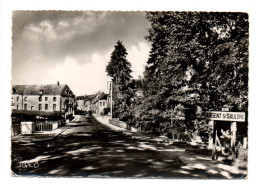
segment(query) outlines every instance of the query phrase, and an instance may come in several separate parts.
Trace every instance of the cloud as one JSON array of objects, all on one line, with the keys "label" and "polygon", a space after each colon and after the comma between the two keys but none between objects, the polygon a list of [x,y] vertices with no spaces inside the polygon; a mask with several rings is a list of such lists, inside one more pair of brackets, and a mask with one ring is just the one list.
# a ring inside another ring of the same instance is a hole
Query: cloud
[{"label": "cloud", "polygon": [[90,61],[84,65],[80,64],[77,58],[69,57],[71,56],[65,58],[64,62],[57,64],[54,68],[50,69],[48,73],[49,79],[56,79],[56,81],[60,81],[61,84],[69,84],[72,89],[76,95],[92,94],[100,90],[107,91],[107,81],[110,80],[105,71],[105,68],[108,62],[109,54],[100,56],[98,53],[94,53],[92,56]]},{"label": "cloud", "polygon": [[[125,45],[130,46],[141,41],[145,42],[144,37],[147,33],[147,28],[149,28],[149,22],[144,17],[144,12],[92,12],[94,11],[80,12],[72,16],[74,17],[65,17],[65,15],[69,15],[72,13],[66,11],[62,13],[55,11],[47,11],[44,14],[40,11],[38,16],[35,12],[33,14],[39,21],[35,22],[33,18],[30,21],[28,18],[23,22],[27,22],[27,24],[16,24],[19,20],[16,15],[14,19],[15,26],[23,25],[23,27],[14,27],[13,34],[14,32],[14,41],[19,41],[21,49],[27,49],[31,47],[37,47],[37,54],[42,54],[42,56],[58,60],[68,55],[75,56],[73,55],[83,53],[86,55],[91,56],[93,52],[100,51],[98,52],[106,51],[115,45],[116,40],[121,40]],[[42,15],[42,20],[39,20],[39,16]],[[31,15],[26,12],[25,16]],[[18,38],[22,33],[22,37]]]},{"label": "cloud", "polygon": [[36,43],[41,43],[47,40],[50,41],[54,41],[73,40],[76,34],[77,35],[82,35],[86,36],[90,34],[91,32],[95,31],[101,21],[102,22],[104,18],[105,20],[106,13],[104,12],[97,13],[89,12],[83,12],[83,14],[75,17],[58,20],[52,20],[46,19],[39,22],[30,24],[24,27],[23,31],[23,35],[25,39],[30,41],[31,40],[38,42]]},{"label": "cloud", "polygon": [[[76,95],[91,94],[95,93],[100,90],[106,92],[107,92],[107,82],[111,79],[107,75],[105,69],[110,59],[111,50],[101,55],[97,52],[92,55],[90,60],[86,60],[84,65],[79,62],[84,62],[84,57],[80,61],[78,58],[69,56],[64,59],[64,61],[59,63],[54,67],[49,70],[47,75],[49,80],[49,83],[53,83],[53,81],[59,81],[62,83],[69,84],[73,90]],[[132,66],[133,73],[132,74],[133,78],[137,79],[139,75],[143,76],[144,68],[145,64],[148,58],[150,47],[146,44],[141,42],[137,44],[139,45],[134,45],[129,49],[127,57]]]},{"label": "cloud", "polygon": [[132,65],[132,76],[135,78],[142,74],[149,55],[150,45],[143,37],[147,35],[147,29],[151,25],[145,18],[145,12],[110,12],[102,11],[98,12],[90,11],[14,11],[13,18],[13,32],[12,63],[12,84],[33,84],[56,83],[56,81],[69,84],[77,95],[88,93],[94,93],[99,90],[106,90],[107,75],[105,69],[115,45],[118,40],[122,41],[128,52],[127,58]]},{"label": "cloud", "polygon": [[28,40],[34,41],[37,43],[39,43],[43,41],[49,41],[47,42],[54,41],[56,38],[57,40],[57,33],[54,28],[52,23],[50,21],[46,20],[45,20],[41,22],[37,25],[34,25],[32,24],[25,28],[25,30],[23,34],[24,38]]},{"label": "cloud", "polygon": [[143,76],[143,73],[145,69],[145,66],[149,56],[150,47],[147,43],[141,42],[140,42],[136,45],[132,45],[129,50],[128,53],[128,59],[129,61],[132,65],[132,71],[133,69],[132,77],[136,79],[139,77],[137,76]]}]

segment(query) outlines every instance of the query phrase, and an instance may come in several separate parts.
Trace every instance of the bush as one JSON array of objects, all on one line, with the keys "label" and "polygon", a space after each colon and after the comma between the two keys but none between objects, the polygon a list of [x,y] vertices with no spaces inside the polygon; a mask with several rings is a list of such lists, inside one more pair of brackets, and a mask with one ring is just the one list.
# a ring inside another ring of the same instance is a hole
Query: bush
[{"label": "bush", "polygon": [[237,166],[244,169],[247,169],[248,159],[248,150],[241,147],[237,149],[237,159],[235,163],[236,165]]},{"label": "bush", "polygon": [[73,115],[71,114],[67,114],[66,117],[66,119],[71,120],[73,119]]},{"label": "bush", "polygon": [[107,107],[106,109],[105,107],[101,113],[101,115],[107,115],[110,111],[110,107]]}]

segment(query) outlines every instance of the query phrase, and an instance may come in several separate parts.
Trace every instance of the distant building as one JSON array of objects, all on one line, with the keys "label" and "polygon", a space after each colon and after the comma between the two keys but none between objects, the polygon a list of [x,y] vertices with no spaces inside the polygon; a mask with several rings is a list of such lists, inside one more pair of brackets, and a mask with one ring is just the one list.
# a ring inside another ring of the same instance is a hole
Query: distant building
[{"label": "distant building", "polygon": [[101,114],[102,111],[103,113],[104,108],[107,108],[108,107],[107,102],[107,96],[106,94],[101,97],[95,100],[94,105],[94,112],[99,115]]},{"label": "distant building", "polygon": [[95,97],[95,95],[86,95],[82,96],[77,96],[76,99],[77,106],[77,110],[84,111],[92,111],[92,107],[90,106],[92,106],[91,102],[92,104],[92,99],[96,98]]},{"label": "distant building", "polygon": [[84,96],[78,96],[76,99],[77,110],[84,111],[86,111],[85,104]]},{"label": "distant building", "polygon": [[86,111],[92,111],[92,105],[91,100],[84,100],[84,104],[85,104]]},{"label": "distant building", "polygon": [[42,116],[40,115],[60,115],[65,112],[68,113],[72,113],[74,109],[74,104],[75,96],[71,90],[67,85],[62,85],[58,83],[57,85],[53,84],[54,85],[12,85],[12,114],[25,114],[30,115],[30,114]]}]

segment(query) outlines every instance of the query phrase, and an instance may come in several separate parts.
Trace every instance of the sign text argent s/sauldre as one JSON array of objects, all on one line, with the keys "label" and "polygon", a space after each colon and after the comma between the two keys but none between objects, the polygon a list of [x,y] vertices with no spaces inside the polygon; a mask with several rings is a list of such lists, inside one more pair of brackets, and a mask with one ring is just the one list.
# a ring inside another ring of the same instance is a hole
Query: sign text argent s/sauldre
[{"label": "sign text argent s/sauldre", "polygon": [[230,112],[214,111],[207,111],[205,116],[207,120],[208,118],[209,120],[226,121],[230,121],[241,122],[245,122],[245,112]]}]

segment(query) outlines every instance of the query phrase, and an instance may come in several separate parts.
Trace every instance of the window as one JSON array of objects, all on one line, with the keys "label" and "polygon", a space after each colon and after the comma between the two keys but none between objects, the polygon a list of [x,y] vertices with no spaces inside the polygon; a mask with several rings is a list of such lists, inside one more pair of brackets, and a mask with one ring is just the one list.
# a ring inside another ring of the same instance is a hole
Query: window
[{"label": "window", "polygon": [[102,100],[100,103],[100,106],[102,106]]},{"label": "window", "polygon": [[45,104],[45,110],[48,110],[48,104]]},{"label": "window", "polygon": [[17,98],[17,101],[19,101],[19,95]]},{"label": "window", "polygon": [[42,102],[42,97],[40,95],[39,100],[39,102]]},{"label": "window", "polygon": [[27,104],[24,104],[24,110],[27,110]]},{"label": "window", "polygon": [[24,101],[27,101],[27,97],[24,97]]},{"label": "window", "polygon": [[53,110],[56,110],[56,104],[53,104]]},{"label": "window", "polygon": [[34,106],[31,106],[31,110],[35,109],[34,108]]},{"label": "window", "polygon": [[45,97],[45,101],[48,101],[48,97]]},{"label": "window", "polygon": [[19,109],[19,105],[17,105],[17,111]]},{"label": "window", "polygon": [[53,102],[56,102],[56,97],[53,97]]},{"label": "window", "polygon": [[105,100],[103,103],[103,106],[105,106]]},{"label": "window", "polygon": [[39,104],[39,110],[42,110],[42,104]]}]

